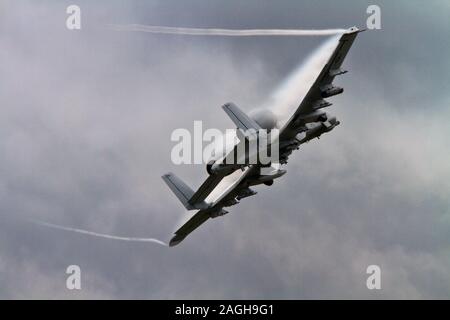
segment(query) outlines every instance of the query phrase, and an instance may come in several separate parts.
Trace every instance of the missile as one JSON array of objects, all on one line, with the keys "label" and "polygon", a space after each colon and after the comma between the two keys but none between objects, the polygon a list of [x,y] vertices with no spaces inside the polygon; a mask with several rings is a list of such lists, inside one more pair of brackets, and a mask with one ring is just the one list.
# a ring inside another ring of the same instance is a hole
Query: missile
[{"label": "missile", "polygon": [[336,95],[343,93],[344,89],[340,87],[330,87],[322,91],[321,92],[321,96],[324,98],[330,97]]},{"label": "missile", "polygon": [[260,175],[254,178],[249,179],[248,182],[249,185],[256,185],[261,184],[272,181],[282,176],[288,171],[280,169],[279,169],[273,171],[269,174]]}]

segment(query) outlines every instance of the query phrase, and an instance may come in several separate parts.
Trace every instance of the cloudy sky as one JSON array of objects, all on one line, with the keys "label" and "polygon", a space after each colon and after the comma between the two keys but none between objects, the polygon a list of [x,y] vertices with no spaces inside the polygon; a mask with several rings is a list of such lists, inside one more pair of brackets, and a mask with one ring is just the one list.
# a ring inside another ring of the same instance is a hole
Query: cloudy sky
[{"label": "cloudy sky", "polygon": [[[167,1],[10,1],[0,3],[0,298],[143,298],[147,299],[188,298],[284,298],[291,299],[314,298],[450,298],[450,60],[450,4],[446,1],[324,1]],[[175,128],[192,128],[194,120],[204,120],[204,127],[231,128],[231,123],[219,106],[231,100],[247,112],[266,103],[276,88],[326,37],[208,38],[111,31],[105,24],[142,24],[186,27],[323,29],[365,26],[367,5],[378,4],[382,11],[382,30],[360,33],[344,65],[350,72],[335,82],[346,89],[329,110],[340,119],[342,125],[319,141],[310,142],[290,158],[286,175],[271,187],[259,187],[257,196],[244,200],[225,217],[209,221],[177,247],[169,248],[150,243],[122,242],[51,229],[28,222],[32,219],[119,236],[150,237],[168,241],[185,210],[159,177],[171,170],[195,187],[207,176],[203,165],[176,166],[170,161],[171,133]],[[82,8],[82,30],[66,30],[66,6],[75,3]],[[75,263],[82,269],[82,290],[66,290],[66,267]],[[367,265],[378,264],[382,271],[382,290],[366,289]]]}]

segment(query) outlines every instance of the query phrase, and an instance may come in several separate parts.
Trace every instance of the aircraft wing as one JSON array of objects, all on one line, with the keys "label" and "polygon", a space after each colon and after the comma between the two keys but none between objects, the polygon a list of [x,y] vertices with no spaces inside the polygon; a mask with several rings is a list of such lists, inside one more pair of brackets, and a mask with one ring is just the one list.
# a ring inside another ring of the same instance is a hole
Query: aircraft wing
[{"label": "aircraft wing", "polygon": [[335,76],[348,72],[340,68],[358,33],[362,31],[355,27],[354,27],[342,35],[336,48],[312,86],[295,112],[280,130],[280,140],[293,138],[297,133],[297,129],[295,121],[299,116],[311,113],[319,109],[332,105],[323,99],[326,97],[333,92],[330,90],[338,90],[338,93],[334,92],[334,94],[342,93],[343,89],[334,87],[332,84]]},{"label": "aircraft wing", "polygon": [[195,214],[182,226],[175,232],[175,236],[170,241],[170,246],[174,246],[181,242],[183,239],[211,217],[216,217],[228,213],[222,207],[230,206],[238,203],[235,198],[239,190],[247,188],[243,183],[246,177],[254,173],[256,169],[253,165],[242,170],[238,170],[222,179],[221,181],[206,199],[208,203],[212,203],[209,208],[200,210]]},{"label": "aircraft wing", "polygon": [[174,246],[181,242],[188,235],[210,218],[210,215],[208,210],[200,210],[193,216],[181,227],[175,232],[175,236],[170,240],[169,244],[170,246]]},{"label": "aircraft wing", "polygon": [[215,175],[209,175],[207,179],[205,181],[193,195],[191,199],[189,200],[193,203],[198,203],[203,202],[216,187],[224,178],[224,176],[219,174]]}]

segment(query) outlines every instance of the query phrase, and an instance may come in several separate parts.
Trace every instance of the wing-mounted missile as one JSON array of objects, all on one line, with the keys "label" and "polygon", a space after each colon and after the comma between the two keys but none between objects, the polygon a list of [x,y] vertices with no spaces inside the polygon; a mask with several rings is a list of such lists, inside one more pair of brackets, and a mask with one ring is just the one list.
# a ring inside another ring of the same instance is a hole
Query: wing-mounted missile
[{"label": "wing-mounted missile", "polygon": [[347,70],[343,70],[339,68],[337,69],[331,69],[329,72],[329,76],[332,77],[333,77],[344,74],[348,72]]},{"label": "wing-mounted missile", "polygon": [[332,105],[333,104],[323,99],[319,99],[321,100],[316,101],[313,106],[313,110],[316,110],[328,107]]},{"label": "wing-mounted missile", "polygon": [[322,110],[318,110],[328,106],[333,105],[323,99],[320,99],[314,103],[312,109],[314,111],[303,114],[301,114],[297,115],[294,123],[293,127],[295,127],[295,131],[298,132],[299,130],[298,128],[304,129],[305,125],[305,124],[309,123],[320,122],[325,121],[327,118],[326,112]]},{"label": "wing-mounted missile", "polygon": [[328,119],[326,120],[328,121],[324,121],[322,124],[325,128],[327,132],[332,130],[335,127],[341,123],[335,118],[337,117],[332,117]]},{"label": "wing-mounted missile", "polygon": [[298,142],[298,144],[301,144],[311,140],[317,137],[318,138],[324,133],[328,132],[332,130],[338,125],[341,123],[335,118],[337,117],[332,117],[330,118],[329,118],[325,121],[321,122],[309,123],[305,125],[308,129],[308,130],[297,134],[295,138]]},{"label": "wing-mounted missile", "polygon": [[323,88],[321,88],[321,94],[322,98],[326,98],[337,95],[343,93],[344,89],[340,87],[336,87],[331,85]]},{"label": "wing-mounted missile", "polygon": [[272,172],[259,175],[248,179],[248,184],[249,186],[263,184],[271,185],[274,179],[276,179],[284,175],[287,171],[285,170],[280,169],[276,169],[272,171]]}]

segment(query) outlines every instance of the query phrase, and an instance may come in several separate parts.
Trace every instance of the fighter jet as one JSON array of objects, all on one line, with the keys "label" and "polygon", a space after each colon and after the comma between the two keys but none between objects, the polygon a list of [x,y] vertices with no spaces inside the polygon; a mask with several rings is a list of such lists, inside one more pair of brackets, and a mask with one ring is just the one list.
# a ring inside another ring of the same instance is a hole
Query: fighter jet
[{"label": "fighter jet", "polygon": [[[171,172],[161,176],[187,210],[199,210],[182,226],[177,230],[170,242],[170,246],[175,246],[183,240],[194,230],[210,218],[222,216],[229,212],[223,208],[238,204],[241,199],[255,195],[257,192],[249,187],[262,184],[269,186],[272,185],[274,180],[284,175],[287,171],[272,163],[266,164],[248,162],[251,156],[249,151],[240,156],[235,156],[234,161],[225,161],[230,152],[221,157],[209,161],[206,168],[209,175],[205,182],[195,192],[180,179]],[[323,110],[333,104],[324,99],[343,93],[343,88],[335,86],[333,82],[335,77],[348,72],[340,68],[358,33],[364,30],[353,27],[342,34],[335,49],[297,109],[280,128],[276,140],[279,150],[279,165],[285,165],[291,153],[301,145],[330,131],[341,123],[335,117],[330,115]],[[223,106],[224,110],[236,126],[236,131],[239,141],[234,147],[232,151],[236,151],[240,143],[248,143],[254,133],[275,127],[277,123],[270,114],[258,113],[251,117],[247,115],[233,103],[228,103]]]}]

